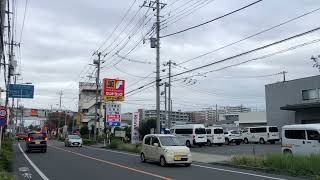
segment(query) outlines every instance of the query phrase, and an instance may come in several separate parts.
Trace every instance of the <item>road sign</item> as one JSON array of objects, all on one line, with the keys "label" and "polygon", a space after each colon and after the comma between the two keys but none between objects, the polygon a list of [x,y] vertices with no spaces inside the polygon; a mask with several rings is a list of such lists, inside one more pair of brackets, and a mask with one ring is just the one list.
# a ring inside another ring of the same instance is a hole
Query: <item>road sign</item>
[{"label": "road sign", "polygon": [[5,107],[4,106],[0,106],[0,126],[5,126],[7,123],[6,119],[7,117],[7,111]]},{"label": "road sign", "polygon": [[107,115],[107,124],[110,126],[120,126],[121,124],[121,115],[117,114],[113,115]]},{"label": "road sign", "polygon": [[125,85],[125,81],[123,80],[111,79],[105,78],[104,81],[104,100],[107,101],[124,101],[124,95]]},{"label": "road sign", "polygon": [[34,95],[34,86],[32,85],[28,85],[14,84],[10,84],[9,87],[9,97],[12,98],[29,98],[33,99]]}]

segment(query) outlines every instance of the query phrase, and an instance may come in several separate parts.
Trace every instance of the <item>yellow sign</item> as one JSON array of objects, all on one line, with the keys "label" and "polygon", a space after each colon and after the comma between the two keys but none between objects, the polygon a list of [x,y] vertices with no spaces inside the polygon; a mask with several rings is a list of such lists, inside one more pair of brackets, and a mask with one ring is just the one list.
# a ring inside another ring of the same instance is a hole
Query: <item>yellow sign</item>
[{"label": "yellow sign", "polygon": [[81,121],[81,117],[80,113],[77,113],[76,121],[77,125],[80,125]]}]

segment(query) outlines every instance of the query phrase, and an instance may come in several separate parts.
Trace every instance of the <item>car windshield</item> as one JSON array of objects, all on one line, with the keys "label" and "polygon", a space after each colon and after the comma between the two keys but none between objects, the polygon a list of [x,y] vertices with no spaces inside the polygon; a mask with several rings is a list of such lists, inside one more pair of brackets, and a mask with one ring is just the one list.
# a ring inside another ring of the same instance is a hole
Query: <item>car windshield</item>
[{"label": "car windshield", "polygon": [[214,134],[223,134],[223,129],[214,129]]},{"label": "car windshield", "polygon": [[240,132],[238,131],[232,131],[231,134],[240,134]]},{"label": "car windshield", "polygon": [[68,138],[71,139],[80,139],[80,137],[76,135],[69,135]]},{"label": "car windshield", "polygon": [[183,146],[185,145],[181,142],[180,142],[178,138],[171,136],[165,136],[163,137],[159,137],[160,141],[163,147],[164,146]]}]

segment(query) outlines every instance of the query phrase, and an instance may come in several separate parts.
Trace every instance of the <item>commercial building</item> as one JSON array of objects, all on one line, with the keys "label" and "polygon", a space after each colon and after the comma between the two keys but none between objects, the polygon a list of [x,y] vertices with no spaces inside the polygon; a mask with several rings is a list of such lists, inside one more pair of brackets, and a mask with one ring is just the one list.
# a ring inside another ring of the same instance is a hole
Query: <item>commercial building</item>
[{"label": "commercial building", "polygon": [[266,110],[267,124],[276,126],[281,127],[288,124],[299,124],[320,123],[320,76],[313,76],[299,79],[282,82],[271,84],[265,85],[266,105]]}]

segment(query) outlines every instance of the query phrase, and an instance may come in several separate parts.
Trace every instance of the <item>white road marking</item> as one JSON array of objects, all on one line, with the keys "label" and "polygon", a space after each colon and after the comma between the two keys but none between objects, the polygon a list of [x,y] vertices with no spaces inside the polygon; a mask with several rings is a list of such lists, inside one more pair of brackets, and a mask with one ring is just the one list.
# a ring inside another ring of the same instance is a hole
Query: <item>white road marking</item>
[{"label": "white road marking", "polygon": [[37,167],[25,153],[21,147],[19,142],[19,144],[18,145],[20,150],[23,154],[24,156],[30,164],[40,176],[43,180],[49,180],[49,178],[47,178],[43,172]]},{"label": "white road marking", "polygon": [[[269,179],[280,180],[284,180],[286,179],[274,177],[262,175],[250,173],[248,173],[240,171],[230,170],[226,169],[218,168],[207,166],[195,164],[192,164],[192,166],[208,169],[216,170],[219,171],[223,171],[238,174],[240,174],[252,176],[263,178]],[[104,151],[115,153],[127,155],[139,157],[141,155],[136,154],[128,153],[112,150],[105,149],[92,147],[84,146],[86,148],[90,149],[94,149]]]}]

